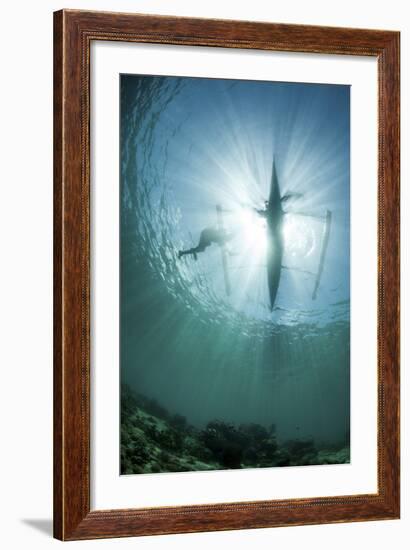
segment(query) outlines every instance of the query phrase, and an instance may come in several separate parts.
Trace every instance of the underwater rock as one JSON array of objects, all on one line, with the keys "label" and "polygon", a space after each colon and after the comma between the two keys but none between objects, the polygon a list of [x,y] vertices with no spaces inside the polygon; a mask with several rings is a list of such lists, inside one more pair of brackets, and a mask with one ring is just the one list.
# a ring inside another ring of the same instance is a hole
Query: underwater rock
[{"label": "underwater rock", "polygon": [[289,440],[285,443],[285,447],[288,449],[290,454],[294,457],[301,457],[309,453],[315,453],[316,451],[313,440],[312,439],[304,440],[297,439],[295,440]]},{"label": "underwater rock", "polygon": [[244,452],[244,462],[247,463],[256,463],[258,458],[258,453],[256,448],[254,447],[248,447]]},{"label": "underwater rock", "polygon": [[235,443],[228,443],[224,448],[222,454],[222,462],[225,467],[230,469],[234,469],[241,468],[241,464],[243,452],[241,446]]},{"label": "underwater rock", "polygon": [[290,466],[291,464],[291,458],[289,453],[286,449],[282,449],[277,452],[275,459],[276,457],[276,466],[281,467]]},{"label": "underwater rock", "polygon": [[187,421],[186,417],[183,416],[178,414],[174,414],[170,419],[170,424],[175,428],[184,430],[187,426]]},{"label": "underwater rock", "polygon": [[122,388],[121,424],[121,474],[130,474],[196,471],[267,467],[279,467],[326,464],[341,464],[350,462],[350,447],[317,449],[312,439],[302,439],[289,440],[280,445],[276,438],[276,427],[273,423],[269,429],[255,423],[237,425],[218,419],[210,421],[204,429],[200,430],[188,424],[186,417],[176,414],[172,415],[154,400],[135,394],[128,388]]},{"label": "underwater rock", "polygon": [[317,464],[341,464],[350,463],[350,451],[349,447],[345,447],[338,450],[320,450],[317,457],[318,461]]}]

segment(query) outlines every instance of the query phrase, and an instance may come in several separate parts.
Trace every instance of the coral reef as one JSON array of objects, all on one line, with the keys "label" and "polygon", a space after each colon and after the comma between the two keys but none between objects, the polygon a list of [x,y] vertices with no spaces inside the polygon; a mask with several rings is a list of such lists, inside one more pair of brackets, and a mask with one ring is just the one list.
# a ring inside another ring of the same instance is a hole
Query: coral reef
[{"label": "coral reef", "polygon": [[318,449],[313,440],[294,439],[278,445],[276,434],[276,429],[273,423],[269,429],[255,423],[236,425],[220,420],[214,420],[208,423],[205,429],[200,430],[190,425],[184,416],[171,414],[154,400],[132,392],[128,387],[123,386],[121,398],[121,474],[172,472],[290,466],[349,463],[350,459],[349,447]]}]

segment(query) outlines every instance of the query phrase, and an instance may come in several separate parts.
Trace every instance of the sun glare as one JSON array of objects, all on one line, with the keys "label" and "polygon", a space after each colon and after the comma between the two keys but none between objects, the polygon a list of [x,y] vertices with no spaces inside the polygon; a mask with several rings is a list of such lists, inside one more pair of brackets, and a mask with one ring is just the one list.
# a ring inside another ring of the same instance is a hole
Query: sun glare
[{"label": "sun glare", "polygon": [[242,208],[237,215],[244,246],[245,249],[255,256],[259,257],[266,252],[267,244],[267,234],[266,221],[255,212],[249,209]]}]

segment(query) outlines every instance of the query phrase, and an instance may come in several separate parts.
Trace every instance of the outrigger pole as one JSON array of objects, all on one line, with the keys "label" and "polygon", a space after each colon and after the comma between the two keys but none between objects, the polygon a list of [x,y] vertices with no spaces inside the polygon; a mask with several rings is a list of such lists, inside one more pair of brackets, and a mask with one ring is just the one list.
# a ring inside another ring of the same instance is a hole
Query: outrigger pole
[{"label": "outrigger pole", "polygon": [[[224,275],[225,288],[227,296],[231,296],[231,288],[228,269],[227,254],[226,245],[221,243],[220,247],[222,260],[222,264]],[[216,205],[217,221],[218,229],[222,232],[224,231],[223,216],[223,211],[221,205]]]},{"label": "outrigger pole", "polygon": [[324,228],[323,233],[323,237],[321,253],[320,257],[319,266],[316,278],[314,289],[312,295],[312,300],[316,300],[317,293],[319,286],[323,270],[325,257],[329,241],[330,229],[332,214],[330,210],[327,210],[326,215]]}]

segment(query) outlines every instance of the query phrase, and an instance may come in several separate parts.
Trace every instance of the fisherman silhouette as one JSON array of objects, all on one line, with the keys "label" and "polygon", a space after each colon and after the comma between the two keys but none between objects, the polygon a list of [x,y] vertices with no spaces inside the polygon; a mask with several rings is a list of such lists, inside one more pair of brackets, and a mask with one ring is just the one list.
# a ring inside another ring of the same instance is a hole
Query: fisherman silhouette
[{"label": "fisherman silhouette", "polygon": [[[186,255],[192,255],[196,261],[197,259],[197,254],[202,252],[214,243],[223,246],[233,238],[233,234],[229,233],[224,229],[213,227],[207,227],[201,231],[199,242],[197,246],[186,250],[180,250],[178,253],[178,259]],[[259,216],[263,217],[269,221],[272,216],[270,209],[269,201],[265,201],[265,205],[264,209],[253,209]],[[303,195],[299,193],[286,193],[280,200],[280,202],[284,202],[292,198],[298,198]]]},{"label": "fisherman silhouette", "polygon": [[260,209],[254,208],[253,209],[258,215],[266,219],[268,215],[269,209],[269,201],[265,201],[264,206],[265,206],[264,209]]},{"label": "fisherman silhouette", "polygon": [[[280,202],[283,203],[291,199],[295,199],[303,197],[303,193],[290,192],[288,192],[280,198]],[[269,201],[265,201],[264,204],[264,208],[262,209],[253,208],[254,211],[260,216],[264,218],[268,218],[269,210],[269,205],[270,207]]]},{"label": "fisherman silhouette", "polygon": [[185,255],[192,255],[196,261],[197,259],[197,254],[202,252],[213,243],[217,244],[220,246],[222,246],[232,239],[233,235],[229,233],[225,230],[214,227],[207,227],[201,231],[199,242],[197,246],[186,250],[182,250],[178,252],[178,259]]}]

